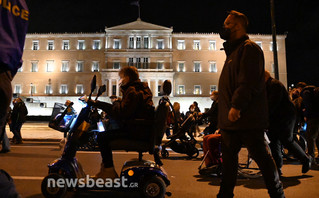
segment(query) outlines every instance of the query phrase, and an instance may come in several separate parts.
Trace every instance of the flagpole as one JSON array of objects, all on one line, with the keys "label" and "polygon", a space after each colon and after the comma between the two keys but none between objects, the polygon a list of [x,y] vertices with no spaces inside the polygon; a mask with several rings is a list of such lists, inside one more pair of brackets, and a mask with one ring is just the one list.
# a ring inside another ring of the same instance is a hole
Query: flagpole
[{"label": "flagpole", "polygon": [[140,0],[138,0],[138,16],[140,20]]}]

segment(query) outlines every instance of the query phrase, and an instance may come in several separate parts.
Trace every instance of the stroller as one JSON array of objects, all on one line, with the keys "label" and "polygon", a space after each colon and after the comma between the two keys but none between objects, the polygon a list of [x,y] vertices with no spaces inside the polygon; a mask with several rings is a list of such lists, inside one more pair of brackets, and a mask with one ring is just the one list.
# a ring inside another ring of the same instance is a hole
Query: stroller
[{"label": "stroller", "polygon": [[173,118],[175,119],[175,123],[172,128],[173,130],[173,135],[166,137],[170,140],[162,145],[161,155],[164,159],[165,158],[169,157],[169,152],[165,148],[169,147],[174,151],[178,153],[187,154],[190,158],[195,158],[199,155],[199,151],[196,147],[197,140],[189,138],[184,134],[196,123],[195,119],[193,115],[190,115],[182,124],[178,124],[176,120],[175,112],[173,107],[168,98],[166,96],[165,100],[169,103],[170,107],[171,110],[173,114]]}]

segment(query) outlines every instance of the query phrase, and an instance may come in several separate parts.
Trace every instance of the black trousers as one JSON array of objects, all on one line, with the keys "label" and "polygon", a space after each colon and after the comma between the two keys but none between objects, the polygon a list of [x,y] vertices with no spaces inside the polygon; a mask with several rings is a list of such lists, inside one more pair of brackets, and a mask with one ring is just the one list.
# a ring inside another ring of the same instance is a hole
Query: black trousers
[{"label": "black trousers", "polygon": [[221,198],[231,198],[234,196],[233,191],[236,184],[238,167],[238,154],[243,144],[246,146],[251,156],[255,160],[259,167],[263,175],[264,180],[269,193],[270,197],[275,198],[283,198],[284,194],[282,184],[279,179],[279,175],[277,171],[277,168],[269,150],[267,143],[264,140],[264,129],[257,129],[255,130],[241,130],[231,131],[221,130],[222,142],[222,156],[223,162],[222,179],[218,196],[216,197]]},{"label": "black trousers", "polygon": [[308,146],[308,153],[314,160],[315,158],[315,147],[317,139],[319,135],[319,118],[312,118],[307,121],[307,128],[306,135]]},{"label": "black trousers", "polygon": [[100,149],[102,160],[103,163],[105,168],[113,167],[114,166],[113,161],[112,148],[111,150],[110,144],[113,140],[122,139],[129,139],[130,135],[126,132],[121,131],[123,130],[110,130],[108,131],[99,133],[97,137],[98,144]]},{"label": "black trousers", "polygon": [[295,118],[291,118],[290,120],[285,123],[278,124],[274,125],[270,125],[269,129],[268,130],[268,137],[270,141],[269,147],[270,147],[272,154],[277,166],[277,168],[281,168],[283,164],[282,153],[282,145],[299,160],[303,163],[304,162],[308,160],[308,158],[304,150],[300,147],[298,143],[294,141],[293,137],[293,133],[295,122]]},{"label": "black trousers", "polygon": [[[12,79],[11,72],[9,71],[3,71],[3,68],[1,68],[5,66],[0,65],[1,69],[0,67],[0,129],[4,129],[5,125],[6,125],[6,121],[8,108],[10,104],[12,96],[12,88],[11,83]],[[3,139],[5,130],[0,130],[0,143]]]}]

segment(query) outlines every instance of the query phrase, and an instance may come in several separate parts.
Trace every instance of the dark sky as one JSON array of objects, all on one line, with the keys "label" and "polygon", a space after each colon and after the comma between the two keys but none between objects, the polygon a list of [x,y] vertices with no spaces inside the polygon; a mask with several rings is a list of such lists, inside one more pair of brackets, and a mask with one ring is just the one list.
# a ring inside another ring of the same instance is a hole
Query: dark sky
[{"label": "dark sky", "polygon": [[[190,1],[182,0],[140,0],[141,10],[141,19],[144,21],[168,27],[173,26],[174,32],[218,32],[224,20],[227,15],[227,11],[236,10],[245,13],[250,21],[249,33],[271,34],[270,0],[194,0]],[[130,4],[133,0],[26,0],[30,10],[30,18],[29,33],[68,32],[104,32],[105,26],[110,27],[134,21],[138,18],[137,7]],[[274,0],[276,12],[276,25],[278,34],[287,34],[286,46],[287,48],[287,56],[288,78],[289,84],[304,81],[310,84],[319,85],[319,62],[317,57],[319,57],[319,0]]]}]

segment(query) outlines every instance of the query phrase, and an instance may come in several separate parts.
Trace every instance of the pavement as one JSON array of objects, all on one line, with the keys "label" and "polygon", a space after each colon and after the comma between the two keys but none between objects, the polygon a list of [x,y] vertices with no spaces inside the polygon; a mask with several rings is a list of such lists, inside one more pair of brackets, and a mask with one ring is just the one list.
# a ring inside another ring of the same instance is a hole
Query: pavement
[{"label": "pavement", "polygon": [[[28,121],[22,125],[21,134],[24,141],[60,141],[63,137],[63,133],[48,127],[48,122],[42,121]],[[12,131],[11,133],[7,124],[6,129],[6,131],[9,138],[13,137]],[[202,137],[196,137],[196,140],[200,142],[202,141]],[[200,130],[203,131],[206,126],[202,125],[201,127],[200,125]],[[164,134],[163,141],[163,142],[167,141],[166,137]]]}]

